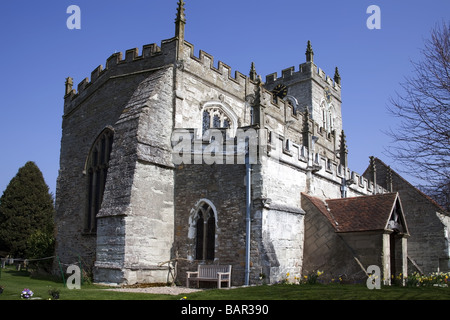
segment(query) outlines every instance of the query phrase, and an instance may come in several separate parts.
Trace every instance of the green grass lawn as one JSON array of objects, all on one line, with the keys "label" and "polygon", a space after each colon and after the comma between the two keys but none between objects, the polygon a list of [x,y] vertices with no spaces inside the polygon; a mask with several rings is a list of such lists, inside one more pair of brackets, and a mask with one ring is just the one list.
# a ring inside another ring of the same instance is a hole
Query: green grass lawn
[{"label": "green grass lawn", "polygon": [[35,300],[47,300],[51,297],[48,292],[51,288],[60,290],[60,300],[179,300],[185,295],[189,301],[196,300],[450,300],[450,287],[400,287],[396,286],[384,287],[378,290],[370,290],[364,285],[331,284],[325,285],[318,284],[314,285],[267,285],[235,288],[231,289],[210,289],[194,293],[178,295],[179,296],[141,293],[129,293],[109,291],[103,286],[83,283],[81,289],[67,289],[62,282],[49,279],[32,277],[25,271],[17,271],[7,268],[1,270],[0,284],[4,289],[0,296],[0,300],[21,300],[20,294],[25,287],[33,291]]}]

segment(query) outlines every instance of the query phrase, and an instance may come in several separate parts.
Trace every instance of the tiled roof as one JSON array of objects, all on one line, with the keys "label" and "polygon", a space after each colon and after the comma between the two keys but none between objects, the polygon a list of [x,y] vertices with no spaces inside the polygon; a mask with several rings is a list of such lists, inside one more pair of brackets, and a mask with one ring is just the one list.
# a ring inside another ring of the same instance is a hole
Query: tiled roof
[{"label": "tiled roof", "polygon": [[364,231],[385,230],[393,209],[396,203],[398,195],[397,193],[389,193],[384,194],[346,198],[322,200],[305,194],[303,194],[330,222],[337,232],[357,232]]}]

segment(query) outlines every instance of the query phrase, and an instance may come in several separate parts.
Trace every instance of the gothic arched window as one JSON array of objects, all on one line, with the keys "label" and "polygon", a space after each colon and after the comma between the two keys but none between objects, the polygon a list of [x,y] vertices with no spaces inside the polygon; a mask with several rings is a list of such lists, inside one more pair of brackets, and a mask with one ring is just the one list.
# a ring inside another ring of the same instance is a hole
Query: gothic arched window
[{"label": "gothic arched window", "polygon": [[321,105],[322,121],[322,127],[325,131],[330,132],[334,129],[334,120],[333,116],[334,112],[334,108],[323,101]]},{"label": "gothic arched window", "polygon": [[216,230],[215,228],[216,224],[215,213],[213,209],[209,204],[205,202],[199,208],[197,212],[196,231],[196,238],[195,259],[200,260],[214,260],[215,244],[215,236]]},{"label": "gothic arched window", "polygon": [[220,107],[207,107],[203,112],[203,135],[208,129],[213,128],[229,128],[231,122],[227,114],[226,114],[222,111]]},{"label": "gothic arched window", "polygon": [[86,232],[96,232],[96,217],[100,209],[103,198],[103,195],[105,186],[108,167],[113,141],[113,131],[110,129],[105,129],[99,136],[94,143],[91,149],[87,162],[86,173],[88,178],[87,199],[87,207],[85,227],[86,227]]}]

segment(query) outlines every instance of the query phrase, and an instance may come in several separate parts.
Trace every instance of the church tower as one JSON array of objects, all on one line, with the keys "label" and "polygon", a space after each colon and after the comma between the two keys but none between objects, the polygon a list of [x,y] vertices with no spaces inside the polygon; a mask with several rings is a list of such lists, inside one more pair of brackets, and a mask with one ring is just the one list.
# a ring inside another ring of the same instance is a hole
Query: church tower
[{"label": "church tower", "polygon": [[[294,112],[303,112],[308,111],[309,116],[313,123],[312,135],[317,142],[315,151],[328,158],[338,160],[341,136],[342,129],[343,131],[341,108],[341,78],[337,67],[333,79],[329,76],[320,68],[314,63],[314,52],[310,41],[308,41],[305,54],[306,62],[299,65],[299,69],[297,72],[293,66],[283,70],[280,78],[275,72],[266,77],[265,87],[274,94],[274,99],[282,99],[289,102],[293,106]],[[306,146],[311,143],[302,142]]]},{"label": "church tower", "polygon": [[65,90],[59,173],[56,192],[56,222],[58,230],[56,252],[62,264],[70,264],[82,257],[85,264],[92,270],[94,281],[100,283],[119,283],[154,282],[161,283],[167,281],[168,267],[159,264],[170,259],[174,235],[174,167],[172,161],[171,137],[173,129],[175,80],[180,50],[184,44],[184,1],[179,1],[178,7],[175,36],[162,42],[160,46],[153,44],[144,45],[141,52],[136,48],[113,54],[106,61],[105,68],[101,65],[91,72],[90,79],[86,78],[74,87],[72,78],[67,78]]}]

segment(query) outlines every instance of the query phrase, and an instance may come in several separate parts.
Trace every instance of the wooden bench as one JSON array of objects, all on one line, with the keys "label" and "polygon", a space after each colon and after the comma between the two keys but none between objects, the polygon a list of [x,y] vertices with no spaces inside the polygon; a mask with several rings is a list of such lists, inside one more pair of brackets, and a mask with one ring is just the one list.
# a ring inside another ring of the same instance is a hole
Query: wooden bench
[{"label": "wooden bench", "polygon": [[217,286],[220,290],[221,286],[221,282],[225,281],[228,282],[228,289],[231,285],[231,271],[232,265],[198,265],[198,269],[194,272],[190,271],[187,272],[187,277],[186,284],[189,288],[189,281],[197,281],[197,287],[199,287],[199,282],[202,281],[217,282]]}]

